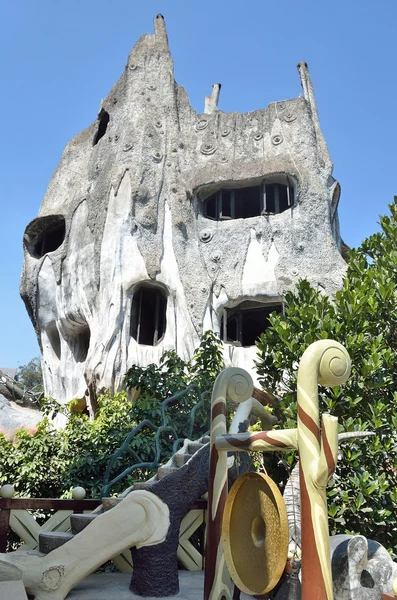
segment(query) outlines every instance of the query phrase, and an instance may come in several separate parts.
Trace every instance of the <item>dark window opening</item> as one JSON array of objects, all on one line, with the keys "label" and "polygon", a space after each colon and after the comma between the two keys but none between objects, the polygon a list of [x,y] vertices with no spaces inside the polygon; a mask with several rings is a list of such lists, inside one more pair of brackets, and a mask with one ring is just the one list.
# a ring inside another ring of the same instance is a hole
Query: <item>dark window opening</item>
[{"label": "dark window opening", "polygon": [[247,218],[260,215],[262,211],[262,198],[261,196],[262,186],[254,186],[245,188],[237,189],[234,191],[235,213],[234,218]]},{"label": "dark window opening", "polygon": [[221,198],[220,217],[222,219],[228,219],[233,218],[233,201],[232,192],[227,190],[223,190],[221,194]]},{"label": "dark window opening", "polygon": [[40,258],[46,254],[54,251],[58,249],[62,244],[65,238],[65,221],[63,220],[55,225],[51,227],[41,235],[35,244],[33,250],[34,255]]},{"label": "dark window opening", "polygon": [[80,363],[85,361],[87,357],[88,352],[90,343],[90,329],[88,325],[89,324],[85,324],[73,322],[68,329],[67,341],[76,362]]},{"label": "dark window opening", "polygon": [[85,362],[88,353],[90,342],[90,329],[88,325],[80,326],[76,336],[76,349],[75,358],[77,362]]},{"label": "dark window opening", "polygon": [[253,346],[258,338],[267,328],[270,324],[269,317],[272,312],[282,313],[283,308],[281,303],[264,305],[256,302],[245,302],[232,309],[225,309],[225,317],[222,318],[221,327],[223,341],[244,347]]},{"label": "dark window opening", "polygon": [[58,329],[54,320],[46,328],[46,333],[51,347],[57,358],[60,359],[61,357],[61,343]]},{"label": "dark window opening", "polygon": [[208,217],[213,219],[217,219],[217,197],[218,196],[214,195],[207,200],[206,207],[206,212]]},{"label": "dark window opening", "polygon": [[141,287],[134,295],[132,303],[131,320],[130,334],[140,344],[155,346],[159,342],[165,333],[166,323],[166,309],[167,301],[160,289]]},{"label": "dark window opening", "polygon": [[293,191],[291,187],[283,184],[275,183],[273,184],[265,184],[264,209],[264,213],[269,213],[278,214],[283,212],[291,206],[293,202]]},{"label": "dark window opening", "polygon": [[216,220],[224,220],[231,219],[248,218],[265,214],[278,214],[283,212],[292,206],[294,201],[294,190],[288,176],[281,176],[280,180],[286,183],[271,182],[273,178],[269,178],[270,182],[264,181],[261,185],[232,189],[224,189],[220,190],[208,198],[204,204],[204,215],[208,218]]},{"label": "dark window opening", "polygon": [[62,320],[62,334],[76,362],[79,363],[85,362],[89,348],[91,335],[89,326],[86,321],[79,317],[74,316],[70,316]]},{"label": "dark window opening", "polygon": [[[237,315],[231,315],[231,316],[227,318],[226,335],[226,336],[223,341],[235,341],[239,339],[239,320]],[[223,321],[222,323],[222,327],[224,325]]]},{"label": "dark window opening", "polygon": [[95,146],[104,135],[105,135],[109,121],[110,118],[108,112],[103,109],[102,108],[98,116],[99,123],[98,125],[98,129],[94,139],[93,145]]},{"label": "dark window opening", "polygon": [[266,212],[272,213],[276,213],[275,194],[275,186],[273,185],[267,185],[265,186],[266,200]]}]

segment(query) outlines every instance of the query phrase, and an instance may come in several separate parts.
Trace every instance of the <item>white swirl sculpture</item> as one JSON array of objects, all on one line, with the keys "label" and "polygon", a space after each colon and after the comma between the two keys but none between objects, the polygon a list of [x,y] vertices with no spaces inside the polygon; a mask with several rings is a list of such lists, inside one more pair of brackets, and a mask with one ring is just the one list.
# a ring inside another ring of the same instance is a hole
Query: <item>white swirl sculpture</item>
[{"label": "white swirl sculpture", "polygon": [[166,538],[170,523],[168,506],[156,495],[144,490],[139,490],[131,493],[111,510],[99,515],[82,531],[64,545],[44,556],[30,552],[14,552],[0,555],[0,581],[21,579],[27,592],[35,597],[35,600],[64,600],[70,590],[107,560],[133,546],[141,547],[160,543]]}]

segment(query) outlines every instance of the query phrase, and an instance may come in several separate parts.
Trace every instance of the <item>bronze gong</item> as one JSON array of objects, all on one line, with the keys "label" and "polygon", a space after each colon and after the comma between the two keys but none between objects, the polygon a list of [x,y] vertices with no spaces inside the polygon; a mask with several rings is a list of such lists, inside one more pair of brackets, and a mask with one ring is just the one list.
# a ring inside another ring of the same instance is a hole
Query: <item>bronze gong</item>
[{"label": "bronze gong", "polygon": [[253,472],[249,472],[240,476],[232,486],[227,499],[223,516],[222,531],[223,546],[226,563],[232,580],[240,590],[250,595],[264,595],[274,588],[280,579],[286,564],[288,552],[289,533],[287,513],[284,501],[276,484],[266,475]]}]

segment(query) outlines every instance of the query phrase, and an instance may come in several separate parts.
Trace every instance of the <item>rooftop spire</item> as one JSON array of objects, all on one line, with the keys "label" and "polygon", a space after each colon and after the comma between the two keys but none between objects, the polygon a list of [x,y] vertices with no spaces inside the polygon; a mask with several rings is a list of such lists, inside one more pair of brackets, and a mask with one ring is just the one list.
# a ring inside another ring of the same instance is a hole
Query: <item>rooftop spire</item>
[{"label": "rooftop spire", "polygon": [[205,103],[204,114],[211,114],[217,110],[217,107],[220,93],[221,85],[220,83],[216,83],[218,84],[213,84],[212,88],[212,92],[210,96],[206,96],[205,99]]},{"label": "rooftop spire", "polygon": [[301,83],[306,101],[309,105],[316,134],[317,142],[317,146],[324,162],[324,166],[330,168],[332,173],[333,164],[323,135],[320,127],[318,113],[317,105],[315,97],[313,85],[309,73],[307,62],[300,62],[297,66],[300,77]]},{"label": "rooftop spire", "polygon": [[161,42],[168,47],[168,39],[165,22],[163,15],[159,14],[155,17],[154,22],[154,26],[156,42]]}]

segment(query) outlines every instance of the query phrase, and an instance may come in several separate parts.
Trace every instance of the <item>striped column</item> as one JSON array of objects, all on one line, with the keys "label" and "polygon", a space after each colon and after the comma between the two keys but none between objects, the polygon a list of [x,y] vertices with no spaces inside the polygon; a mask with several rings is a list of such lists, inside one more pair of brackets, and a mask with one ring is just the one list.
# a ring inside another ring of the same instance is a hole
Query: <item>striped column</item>
[{"label": "striped column", "polygon": [[210,461],[208,499],[208,516],[206,546],[205,567],[204,600],[231,600],[232,596],[231,589],[231,581],[224,559],[221,535],[222,518],[228,492],[227,475],[227,452],[219,451],[215,444],[216,437],[226,435],[226,399],[235,402],[244,402],[252,396],[253,390],[253,384],[252,379],[248,373],[242,369],[236,368],[228,368],[221,372],[215,382],[212,395],[211,416]]},{"label": "striped column", "polygon": [[326,485],[336,466],[338,441],[338,419],[328,414],[323,414],[321,434],[319,411],[318,384],[330,386],[341,385],[348,379],[351,367],[349,355],[342,345],[332,340],[320,340],[309,346],[302,356],[298,373],[298,446],[300,462],[300,475],[302,558],[302,600],[333,600],[333,590],[330,555]]}]

